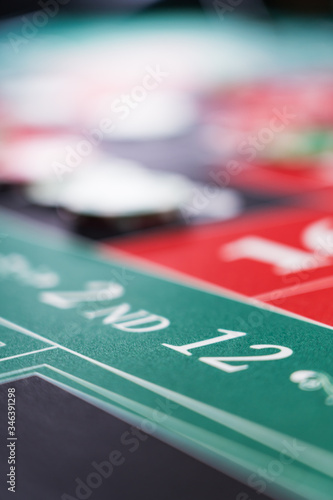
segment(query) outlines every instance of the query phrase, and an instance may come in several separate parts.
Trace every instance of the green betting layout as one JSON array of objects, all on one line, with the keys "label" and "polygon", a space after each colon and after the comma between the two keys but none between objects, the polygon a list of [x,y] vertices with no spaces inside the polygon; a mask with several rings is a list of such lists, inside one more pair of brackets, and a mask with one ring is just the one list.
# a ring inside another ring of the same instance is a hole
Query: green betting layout
[{"label": "green betting layout", "polygon": [[8,381],[36,374],[134,423],[218,468],[236,476],[258,491],[279,494],[290,492],[293,498],[316,499],[332,499],[333,483],[333,404],[332,329],[227,297],[148,274],[116,262],[96,257],[93,251],[80,243],[69,243],[64,239],[26,226],[4,215],[0,220],[0,274],[1,278],[0,349],[0,381]]}]

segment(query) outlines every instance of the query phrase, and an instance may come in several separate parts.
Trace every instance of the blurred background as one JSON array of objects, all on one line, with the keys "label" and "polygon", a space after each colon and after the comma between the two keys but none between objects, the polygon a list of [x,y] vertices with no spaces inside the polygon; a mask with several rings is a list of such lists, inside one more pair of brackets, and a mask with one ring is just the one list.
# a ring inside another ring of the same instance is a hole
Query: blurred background
[{"label": "blurred background", "polygon": [[[329,216],[333,210],[333,12],[331,2],[265,2],[261,0],[203,0],[199,2],[135,1],[39,0],[35,2],[17,2],[14,9],[3,4],[0,26],[0,206],[69,233],[100,241],[138,256],[153,257],[158,263],[172,262],[172,267],[185,271],[184,260],[197,262],[191,273],[196,277],[210,276],[204,260],[195,253],[202,245],[205,230],[220,238],[246,217],[249,232],[255,231],[251,217],[263,218],[271,213],[277,217],[265,219],[266,235],[277,219],[287,225],[292,209],[325,211]],[[152,237],[152,251],[140,251],[140,238]],[[171,247],[173,229],[178,229],[173,257],[163,258]],[[180,258],[183,234],[195,241],[182,250],[186,260]],[[155,237],[163,255],[160,259],[153,248]],[[224,286],[225,273],[221,271],[218,284]],[[291,245],[287,235],[282,243]],[[230,287],[241,292],[242,286]]]},{"label": "blurred background", "polygon": [[[180,1],[172,0],[100,0],[96,1],[88,0],[72,0],[66,3],[66,10],[80,11],[87,10],[85,11],[124,12],[131,13],[144,10],[161,9],[214,9],[214,0],[208,0],[199,1],[191,0],[184,0]],[[332,13],[332,3],[330,0],[310,1],[293,0],[289,1],[267,0],[263,1],[253,0],[243,0],[241,9],[242,13],[255,16],[279,14],[312,15],[328,15]],[[1,5],[1,13],[6,16],[11,16],[38,10],[40,7],[38,1],[26,0],[17,0],[14,5]]]},{"label": "blurred background", "polygon": [[[268,277],[270,286],[259,288],[265,280],[265,268],[248,267],[244,272],[228,264],[218,274],[216,262],[197,251],[207,240],[221,241],[228,234],[244,235],[259,222],[263,236],[276,237],[275,227],[287,223],[294,208],[298,219],[303,210],[314,210],[333,217],[333,0],[203,0],[199,1],[101,0],[17,0],[15,4],[1,3],[0,13],[0,206],[64,232],[79,235],[154,261],[222,286],[253,296],[286,285],[281,276]],[[333,314],[327,315],[333,296],[333,284],[325,280],[325,297],[314,297],[312,303],[322,304],[322,309],[309,310],[307,299],[301,298],[301,305],[284,302],[283,307],[333,325]],[[290,240],[281,242],[298,246],[293,228],[289,228]],[[251,499],[260,497],[251,491]]]},{"label": "blurred background", "polygon": [[1,5],[0,46],[0,204],[70,231],[96,239],[104,239],[135,231],[166,225],[186,226],[230,219],[269,205],[300,204],[299,195],[330,186],[332,181],[331,164],[333,147],[332,70],[332,3],[328,0],[317,2],[284,2],[253,0],[204,0],[200,2],[136,1],[40,0],[36,2],[22,0],[13,6]]}]

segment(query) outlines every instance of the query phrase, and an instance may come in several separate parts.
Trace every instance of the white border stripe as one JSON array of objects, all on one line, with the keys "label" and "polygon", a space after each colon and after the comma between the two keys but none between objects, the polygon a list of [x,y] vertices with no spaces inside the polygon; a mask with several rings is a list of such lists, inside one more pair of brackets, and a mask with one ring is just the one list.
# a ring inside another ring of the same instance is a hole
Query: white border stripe
[{"label": "white border stripe", "polygon": [[4,358],[0,359],[0,363],[1,362],[29,355],[34,354],[41,352],[58,348],[57,346],[51,346],[49,347],[33,351],[20,354],[11,356]]},{"label": "white border stripe", "polygon": [[[160,395],[200,415],[226,427],[259,443],[280,453],[292,456],[295,460],[295,456],[288,451],[285,446],[286,440],[293,440],[291,436],[279,432],[220,409],[176,392],[108,365],[65,347],[56,344],[57,347],[106,370],[143,388]],[[333,453],[297,439],[298,444],[305,447],[296,460],[333,478]],[[26,334],[34,336],[35,338],[40,336],[9,321],[12,329],[22,332],[24,329]]]}]

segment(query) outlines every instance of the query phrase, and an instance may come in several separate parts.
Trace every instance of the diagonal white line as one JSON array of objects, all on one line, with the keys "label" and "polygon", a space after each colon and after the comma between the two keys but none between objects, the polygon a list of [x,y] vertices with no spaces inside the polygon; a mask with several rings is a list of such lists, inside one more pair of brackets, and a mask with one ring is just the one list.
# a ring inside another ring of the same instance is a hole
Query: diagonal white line
[{"label": "diagonal white line", "polygon": [[56,347],[61,347],[61,345],[54,342],[40,335],[33,332],[14,323],[4,318],[0,317],[0,325],[2,325],[10,329],[27,335]]},{"label": "diagonal white line", "polygon": [[[333,326],[319,321],[314,320],[306,316],[295,313],[283,308],[260,300],[255,297],[248,296],[230,289],[224,287],[220,285],[216,285],[204,279],[194,277],[181,271],[175,270],[164,265],[155,263],[143,257],[138,257],[118,249],[112,248],[112,252],[119,261],[131,268],[136,272],[142,272],[143,269],[147,274],[159,279],[162,278],[168,282],[175,283],[181,286],[191,287],[197,290],[227,299],[236,301],[246,305],[251,305],[261,310],[263,314],[267,312],[271,313],[275,313],[307,323],[313,324],[333,331]],[[102,248],[102,252],[110,255],[110,251]]]},{"label": "diagonal white line", "polygon": [[49,347],[37,350],[24,353],[7,357],[5,358],[1,358],[0,361],[1,362],[17,358],[30,355],[49,350],[59,348],[56,346],[51,346]]},{"label": "diagonal white line", "polygon": [[[152,392],[160,395],[188,409],[253,440],[262,444],[267,447],[284,454],[290,455],[288,450],[285,447],[286,440],[291,441],[292,437],[246,419],[179,393],[108,365],[65,347],[54,343],[54,345],[76,356],[100,367],[112,373]],[[333,457],[332,453],[300,440],[296,440],[300,445],[304,446],[304,449],[297,458],[298,461],[327,475],[333,477]],[[35,338],[40,336],[10,322],[11,328],[20,331],[24,330],[27,335],[32,334]],[[44,366],[52,368],[49,364]],[[290,454],[295,459],[294,454]]]},{"label": "diagonal white line", "polygon": [[[170,433],[176,434],[188,443],[195,443],[205,450],[209,450],[224,460],[235,464],[248,471],[257,472],[260,463],[264,468],[267,464],[267,455],[262,452],[258,451],[202,428],[168,414],[163,413],[170,424],[171,428],[164,424],[159,424]],[[156,422],[153,408],[142,404],[95,385],[68,373],[47,365],[45,367],[53,370],[72,381],[101,395],[112,401],[105,403],[96,396],[89,395],[81,389],[77,389],[72,386],[44,374],[38,374],[41,378],[77,396],[86,401],[104,409],[104,403],[108,411],[115,416],[124,420],[133,419],[133,412],[146,419]],[[282,486],[297,493],[301,491],[299,482],[297,478],[299,471],[294,465],[289,465],[289,470],[293,471],[296,480],[280,476],[279,481]],[[316,486],[318,479],[314,472],[307,472],[307,480],[311,485],[309,491],[309,484],[303,485],[304,497],[311,500],[316,497],[314,491],[319,492]],[[170,443],[164,434],[160,436],[157,429],[151,433]],[[328,489],[331,484],[329,480],[320,478],[320,483],[325,485]],[[176,444],[172,439],[173,445],[183,449],[183,443]],[[213,460],[210,465],[217,467]],[[133,421],[134,425],[138,425],[138,421]],[[244,478],[244,482],[248,477],[248,473]],[[245,458],[250,454],[250,459]],[[200,434],[200,438],[196,437]]]},{"label": "diagonal white line", "polygon": [[35,370],[39,368],[43,368],[45,365],[46,364],[42,364],[38,365],[35,365],[28,367],[16,370],[11,371],[9,372],[5,372],[0,374],[0,378],[4,378],[7,379],[12,380],[12,377],[17,376],[15,375],[20,374],[25,372],[38,373],[34,371],[32,372],[30,371]]},{"label": "diagonal white line", "polygon": [[289,297],[302,294],[308,293],[319,290],[329,288],[333,286],[333,279],[332,275],[327,277],[321,278],[283,288],[277,289],[257,295],[253,297],[257,300],[261,300],[265,301],[274,300],[281,298]]}]

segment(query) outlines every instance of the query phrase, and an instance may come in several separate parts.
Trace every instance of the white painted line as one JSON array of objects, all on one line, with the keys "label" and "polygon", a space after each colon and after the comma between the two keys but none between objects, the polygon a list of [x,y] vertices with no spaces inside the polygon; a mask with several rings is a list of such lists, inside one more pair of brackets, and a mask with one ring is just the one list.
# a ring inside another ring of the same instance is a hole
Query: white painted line
[{"label": "white painted line", "polygon": [[20,354],[11,356],[4,358],[0,359],[0,363],[1,362],[29,355],[34,354],[41,352],[58,348],[57,346],[51,346],[49,347],[33,351]]},{"label": "white painted line", "polygon": [[[241,417],[184,395],[149,381],[115,368],[77,352],[63,346],[55,345],[72,354],[150,391],[160,395],[208,419],[220,424],[265,446],[281,453],[282,452],[289,454],[284,447],[284,440],[292,440],[291,436],[279,432]],[[296,460],[327,475],[333,477],[333,453],[304,442],[298,439],[298,443],[304,446],[304,451]],[[26,333],[28,334],[38,335],[26,329]],[[11,328],[18,327],[13,322]],[[52,369],[51,365],[43,365],[48,367]]]},{"label": "white painted line", "polygon": [[[21,369],[15,370],[9,372],[5,372],[1,374],[0,373],[0,378],[4,378],[10,380],[12,380],[12,376],[14,376],[18,374],[26,372],[31,372],[29,371],[44,367],[45,365],[43,364],[39,364],[41,365],[35,365]],[[33,372],[32,372],[30,373],[35,373]]]},{"label": "white painted line", "polygon": [[0,317],[0,325],[2,325],[10,329],[30,336],[41,341],[52,345],[53,346],[57,347],[61,347],[60,345],[40,335],[33,332],[14,323],[4,318]]},{"label": "white painted line", "polygon": [[271,300],[275,300],[279,298],[291,297],[292,296],[299,295],[332,287],[333,285],[333,279],[332,275],[327,277],[321,278],[283,288],[277,289],[257,295],[254,298],[258,300],[268,301]]},{"label": "white painted line", "polygon": [[111,250],[102,246],[101,253],[105,261],[112,256],[118,259],[118,266],[120,262],[141,275],[143,271],[153,277],[189,288],[189,287],[213,295],[236,301],[247,305],[251,305],[263,311],[263,313],[268,312],[280,314],[284,316],[289,317],[308,323],[323,327],[333,331],[333,326],[311,319],[307,317],[287,310],[275,305],[263,302],[255,297],[251,297],[210,282],[200,278],[194,277],[181,271],[175,270],[164,265],[155,263],[143,257],[136,256],[125,251],[113,248]]}]

